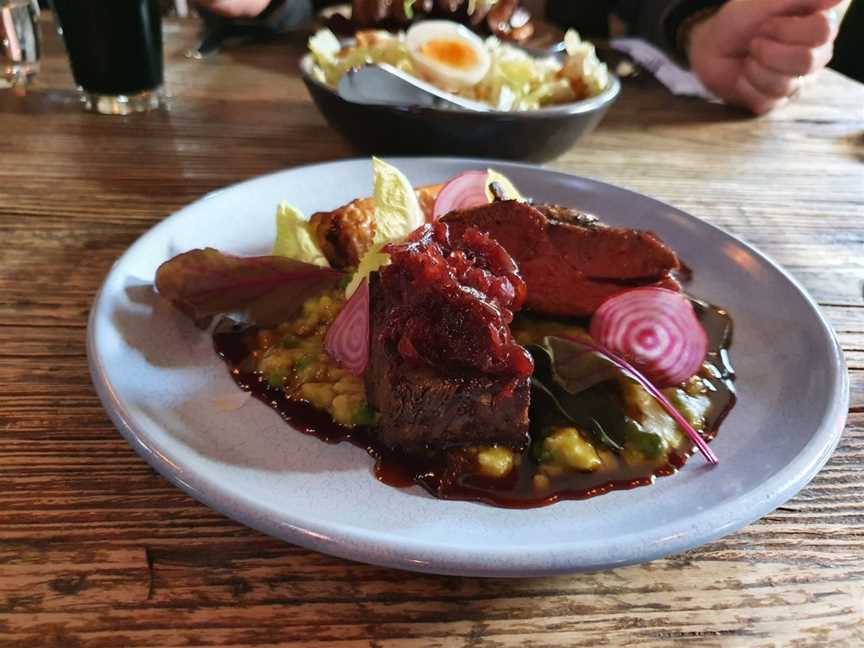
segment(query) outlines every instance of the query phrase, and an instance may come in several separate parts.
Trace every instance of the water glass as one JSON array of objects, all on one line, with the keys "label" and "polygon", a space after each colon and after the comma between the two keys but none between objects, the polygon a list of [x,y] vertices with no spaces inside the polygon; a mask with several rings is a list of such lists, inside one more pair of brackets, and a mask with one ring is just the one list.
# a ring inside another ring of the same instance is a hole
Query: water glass
[{"label": "water glass", "polygon": [[41,46],[41,35],[39,21],[39,6],[37,0],[0,0],[0,88],[17,86],[29,84],[38,72]]}]

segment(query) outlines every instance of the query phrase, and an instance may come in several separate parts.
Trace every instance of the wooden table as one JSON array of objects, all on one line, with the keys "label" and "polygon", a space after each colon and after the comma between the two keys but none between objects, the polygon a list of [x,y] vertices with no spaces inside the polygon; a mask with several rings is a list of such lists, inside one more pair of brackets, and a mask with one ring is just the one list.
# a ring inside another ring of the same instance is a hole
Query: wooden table
[{"label": "wooden table", "polygon": [[170,112],[115,118],[84,114],[74,100],[65,58],[52,32],[39,84],[24,96],[0,91],[0,502],[0,646],[172,646],[179,645],[498,646],[553,645],[864,646],[864,186],[864,87],[828,71],[806,89],[800,101],[763,119],[748,118],[716,105],[670,97],[650,79],[627,83],[621,99],[596,134],[550,166],[612,182],[657,197],[742,236],[780,261],[815,295],[839,334],[852,374],[852,404],[848,426],[834,457],[810,485],[780,509],[726,539],[666,560],[596,574],[513,581],[424,576],[348,562],[290,546],[239,525],[170,486],[127,446],[108,420],[90,384],[84,342],[88,308],[111,263],[148,227],[208,191],[261,173],[353,154],[313,108],[295,71],[303,40],[285,38],[241,48],[200,62],[183,56],[196,39],[191,23],[168,23],[166,30],[168,88],[174,96]]}]

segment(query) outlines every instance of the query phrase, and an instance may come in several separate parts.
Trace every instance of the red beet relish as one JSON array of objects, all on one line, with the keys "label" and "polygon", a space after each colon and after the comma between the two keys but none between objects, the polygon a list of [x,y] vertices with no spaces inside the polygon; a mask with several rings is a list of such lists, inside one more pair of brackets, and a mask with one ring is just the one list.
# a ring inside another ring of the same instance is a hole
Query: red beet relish
[{"label": "red beet relish", "polygon": [[526,296],[526,287],[515,262],[501,245],[475,229],[468,229],[458,242],[451,241],[447,225],[440,222],[417,229],[406,243],[387,246],[392,263],[380,270],[381,288],[393,306],[388,313],[381,334],[387,342],[394,343],[400,355],[408,362],[424,364],[449,371],[476,371],[492,375],[530,376],[533,371],[533,362],[526,350],[515,342],[510,331],[514,313],[520,309]]}]

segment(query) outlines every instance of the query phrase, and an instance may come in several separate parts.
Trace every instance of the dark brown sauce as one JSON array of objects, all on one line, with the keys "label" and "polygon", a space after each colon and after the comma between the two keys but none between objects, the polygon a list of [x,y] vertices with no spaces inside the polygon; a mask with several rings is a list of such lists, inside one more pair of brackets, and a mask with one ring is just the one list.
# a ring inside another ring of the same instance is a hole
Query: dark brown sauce
[{"label": "dark brown sauce", "polygon": [[693,271],[691,267],[681,261],[679,269],[673,273],[680,282],[685,284],[690,282],[693,278]]},{"label": "dark brown sauce", "polygon": [[[659,467],[629,466],[623,462],[614,472],[579,472],[556,478],[550,491],[540,496],[535,492],[532,479],[538,467],[529,449],[522,454],[520,466],[503,479],[491,479],[472,472],[473,460],[469,453],[459,449],[419,456],[410,456],[377,443],[373,430],[366,427],[349,428],[336,424],[328,414],[306,403],[288,399],[282,389],[272,387],[253,367],[248,353],[257,329],[224,319],[213,333],[216,350],[229,366],[238,385],[275,409],[291,426],[304,433],[313,435],[327,443],[349,442],[367,451],[375,460],[374,472],[377,479],[395,487],[407,487],[418,484],[435,496],[444,499],[476,501],[507,508],[529,508],[543,506],[562,500],[589,498],[615,490],[625,490],[651,484],[656,477],[672,475],[683,466],[692,452],[671,455],[668,463]],[[727,312],[694,299],[694,307],[709,337],[708,363],[714,367],[719,377],[706,379],[711,389],[704,436],[707,440],[713,439],[721,423],[735,402],[734,375],[728,352],[732,337],[732,322]]]}]

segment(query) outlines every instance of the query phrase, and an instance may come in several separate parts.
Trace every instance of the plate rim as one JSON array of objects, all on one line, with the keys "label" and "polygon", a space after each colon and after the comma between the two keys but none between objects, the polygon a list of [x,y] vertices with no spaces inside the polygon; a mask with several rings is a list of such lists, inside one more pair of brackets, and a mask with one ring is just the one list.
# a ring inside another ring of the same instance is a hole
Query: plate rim
[{"label": "plate rim", "polygon": [[[98,314],[104,306],[105,289],[117,268],[147,237],[156,236],[184,213],[224,192],[300,169],[368,163],[370,158],[358,157],[294,166],[244,180],[208,193],[167,216],[140,235],[110,267],[94,299],[88,316],[86,349],[91,380],[103,406],[116,428],[131,446],[148,464],[168,481],[207,506],[251,528],[302,547],[346,559],[397,569],[446,575],[506,577],[526,577],[592,571],[645,562],[700,546],[740,529],[774,510],[808,484],[833,454],[845,429],[849,402],[849,376],[844,354],[834,331],[818,304],[797,280],[768,255],[723,228],[645,194],[588,177],[545,168],[539,165],[482,158],[387,156],[394,163],[454,162],[465,165],[492,165],[556,176],[562,181],[583,180],[600,188],[626,192],[715,230],[767,264],[792,286],[812,311],[831,345],[832,399],[821,422],[799,453],[770,479],[713,509],[685,518],[689,524],[727,512],[725,524],[683,534],[673,532],[644,545],[617,561],[573,554],[574,543],[545,544],[542,560],[536,557],[536,548],[516,545],[484,552],[477,548],[400,538],[394,543],[390,534],[312,524],[306,521],[298,525],[284,518],[274,520],[268,505],[246,498],[199,473],[185,473],[172,463],[136,425],[113,390],[100,361],[95,338]],[[728,509],[746,507],[748,514],[729,515]],[[684,522],[673,522],[653,532],[681,527]],[[645,533],[634,533],[616,537],[620,541]]]}]

